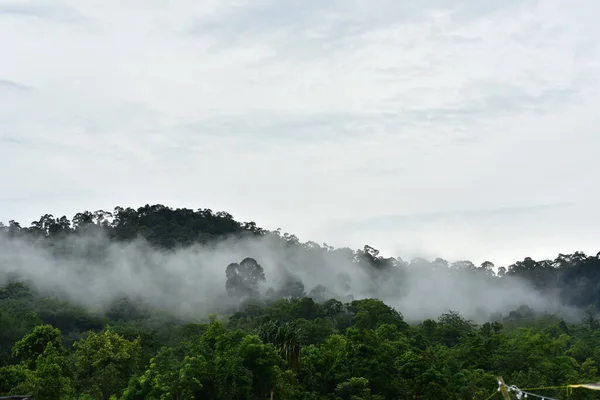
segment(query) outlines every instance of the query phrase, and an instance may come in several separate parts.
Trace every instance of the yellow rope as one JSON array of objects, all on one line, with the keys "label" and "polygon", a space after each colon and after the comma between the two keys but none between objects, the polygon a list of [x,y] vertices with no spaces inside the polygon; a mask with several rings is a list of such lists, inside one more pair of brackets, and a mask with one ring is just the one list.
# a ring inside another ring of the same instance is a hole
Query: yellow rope
[{"label": "yellow rope", "polygon": [[[573,385],[562,385],[560,386],[548,386],[544,387],[526,388],[520,389],[523,391],[534,391],[549,390],[553,390],[566,389],[566,393],[569,398],[572,393],[573,389]],[[489,400],[495,396],[498,392],[496,391],[489,396],[484,400]]]},{"label": "yellow rope", "polygon": [[495,391],[489,396],[484,400],[489,400],[495,396],[498,392],[497,390]]},{"label": "yellow rope", "polygon": [[[569,395],[572,390],[571,386],[569,385],[564,385],[560,386],[550,386],[544,387],[528,388],[524,388],[520,390],[527,391],[551,390],[566,389],[567,389],[567,395]],[[489,396],[484,400],[489,400],[495,396],[498,392],[499,391],[496,391]]]},{"label": "yellow rope", "polygon": [[560,386],[550,386],[546,387],[530,388],[526,388],[521,390],[528,391],[549,390],[553,390],[566,389],[566,397],[569,398],[571,397],[573,390],[573,389],[572,385],[564,385]]},{"label": "yellow rope", "polygon": [[489,400],[493,397],[499,392],[497,391],[495,391],[495,392],[491,394],[487,397],[486,398],[485,400]]},{"label": "yellow rope", "polygon": [[570,387],[570,385],[563,385],[561,386],[550,386],[546,387],[528,388],[524,388],[520,390],[527,391],[548,390],[562,389],[566,389]]}]

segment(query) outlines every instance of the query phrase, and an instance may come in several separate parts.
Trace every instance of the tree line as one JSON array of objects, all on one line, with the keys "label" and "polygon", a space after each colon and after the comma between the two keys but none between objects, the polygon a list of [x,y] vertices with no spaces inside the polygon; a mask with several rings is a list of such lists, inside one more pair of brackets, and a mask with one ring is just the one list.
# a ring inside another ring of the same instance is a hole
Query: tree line
[{"label": "tree line", "polygon": [[[306,253],[306,260],[314,259],[317,264],[328,258],[342,259],[358,265],[370,274],[375,283],[379,278],[389,279],[390,275],[400,276],[408,268],[435,271],[446,270],[468,272],[497,280],[514,277],[522,280],[538,291],[558,293],[563,304],[584,309],[591,305],[600,307],[600,252],[594,255],[587,255],[579,251],[569,254],[559,254],[555,259],[535,260],[529,257],[507,266],[495,266],[490,260],[477,265],[469,261],[449,262],[440,258],[431,261],[420,258],[406,261],[399,257],[383,257],[375,247],[366,244],[362,249],[335,248],[324,243],[302,242],[293,234],[283,233],[279,230],[271,231],[258,227],[255,222],[238,222],[227,212],[202,209],[171,208],[160,204],[141,207],[137,209],[117,207],[111,212],[100,210],[94,212],[86,211],[78,213],[70,219],[65,216],[57,217],[47,213],[26,227],[13,219],[6,224],[0,223],[0,235],[8,238],[27,237],[31,238],[58,239],[82,233],[102,232],[115,241],[129,241],[141,237],[155,248],[171,250],[196,244],[210,244],[233,238],[264,238],[284,248],[291,248]],[[291,289],[299,282],[292,280],[289,284]]]}]

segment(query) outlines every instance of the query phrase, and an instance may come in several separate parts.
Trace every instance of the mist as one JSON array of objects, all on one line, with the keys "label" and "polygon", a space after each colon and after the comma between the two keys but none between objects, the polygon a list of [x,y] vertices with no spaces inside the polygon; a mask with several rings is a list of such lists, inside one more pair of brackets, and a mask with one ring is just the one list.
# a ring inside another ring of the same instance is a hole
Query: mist
[{"label": "mist", "polygon": [[276,292],[291,279],[301,280],[307,295],[320,290],[326,297],[345,301],[366,298],[378,298],[402,313],[407,321],[414,322],[429,318],[435,319],[443,313],[453,310],[476,322],[486,322],[495,313],[507,314],[524,304],[537,312],[561,314],[569,319],[575,315],[574,310],[562,306],[557,296],[538,292],[517,278],[496,279],[477,274],[413,262],[409,265],[385,270],[368,270],[355,261],[349,249],[306,248],[294,245],[283,245],[283,241],[268,235],[255,238],[225,240],[211,245],[194,245],[174,250],[158,250],[142,239],[126,242],[112,241],[102,232],[72,235],[54,240],[0,237],[0,286],[15,277],[25,281],[40,293],[61,298],[92,311],[103,312],[116,300],[124,297],[141,301],[157,311],[165,312],[176,318],[192,321],[212,313],[226,313],[236,309],[238,302],[227,295],[225,288],[227,265],[251,256],[263,266],[266,279],[260,289],[264,295],[270,288]]}]

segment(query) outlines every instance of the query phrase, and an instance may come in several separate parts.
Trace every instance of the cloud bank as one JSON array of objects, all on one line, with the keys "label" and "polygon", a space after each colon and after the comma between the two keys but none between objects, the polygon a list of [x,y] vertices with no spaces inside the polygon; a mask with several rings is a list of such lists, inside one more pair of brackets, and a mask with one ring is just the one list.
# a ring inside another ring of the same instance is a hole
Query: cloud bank
[{"label": "cloud bank", "polygon": [[225,289],[225,269],[228,264],[241,261],[244,257],[253,257],[263,266],[267,281],[262,287],[263,296],[269,288],[278,290],[292,278],[301,280],[307,294],[320,285],[326,287],[325,296],[345,300],[377,297],[400,311],[407,320],[414,321],[437,317],[448,310],[458,311],[466,317],[480,322],[488,320],[494,313],[506,314],[524,304],[539,312],[559,312],[569,316],[571,312],[550,295],[542,295],[518,280],[503,280],[501,284],[477,274],[453,271],[446,267],[434,268],[414,263],[408,267],[378,272],[361,268],[352,259],[352,251],[342,249],[332,252],[323,248],[310,252],[295,246],[282,246],[281,241],[268,236],[258,239],[228,240],[209,246],[196,245],[171,251],[159,251],[141,240],[124,243],[111,241],[101,234],[85,234],[54,241],[50,247],[47,242],[21,239],[0,239],[0,284],[6,283],[9,278],[17,276],[24,279],[42,293],[60,297],[95,311],[105,311],[116,299],[125,298],[139,300],[155,309],[185,320],[193,320],[214,312],[226,313],[236,309],[237,301],[227,296]]}]

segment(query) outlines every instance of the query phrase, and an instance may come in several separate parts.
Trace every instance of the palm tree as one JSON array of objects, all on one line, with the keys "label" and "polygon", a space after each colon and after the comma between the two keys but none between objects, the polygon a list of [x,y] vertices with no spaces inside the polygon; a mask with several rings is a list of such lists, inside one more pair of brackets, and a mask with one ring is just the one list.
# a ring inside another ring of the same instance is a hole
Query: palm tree
[{"label": "palm tree", "polygon": [[305,336],[303,330],[293,322],[286,322],[282,323],[278,321],[271,320],[261,325],[258,329],[258,334],[263,342],[273,344],[279,351],[280,355],[286,362],[289,367],[294,371],[298,371],[300,360],[300,351],[302,346],[305,342]]}]

